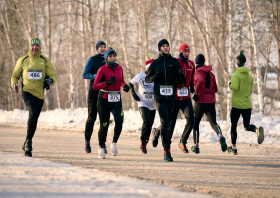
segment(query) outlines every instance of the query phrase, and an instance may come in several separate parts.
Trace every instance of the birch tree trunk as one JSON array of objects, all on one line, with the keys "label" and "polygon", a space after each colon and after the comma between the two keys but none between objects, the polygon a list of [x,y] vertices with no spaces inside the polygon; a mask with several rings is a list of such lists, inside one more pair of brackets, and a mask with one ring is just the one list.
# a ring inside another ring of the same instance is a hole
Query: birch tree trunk
[{"label": "birch tree trunk", "polygon": [[[121,42],[124,55],[125,63],[127,69],[128,79],[130,82],[131,78],[131,72],[128,62],[126,49],[125,44],[124,34],[122,24],[122,19],[120,11],[119,0],[115,1],[118,3],[116,5],[117,9],[119,22],[119,26],[121,35]],[[131,101],[131,106],[135,112],[136,109],[136,107],[134,101],[134,100],[131,94],[130,93]]]},{"label": "birch tree trunk", "polygon": [[104,40],[107,45],[108,45],[110,32],[111,24],[111,12],[112,0],[110,0],[109,3],[109,5],[106,17],[106,21],[107,21],[106,25],[106,29],[104,30],[105,34],[105,36]]},{"label": "birch tree trunk", "polygon": [[[50,0],[48,0],[47,14],[48,20],[47,28],[48,30],[47,29],[48,34],[47,37],[48,37],[47,41],[48,53],[48,57],[50,61],[52,60],[51,57],[51,10],[50,8],[51,4]],[[46,88],[45,90],[44,88],[44,97],[46,104],[46,109],[49,110],[50,110],[50,106],[49,99],[47,92]],[[34,0],[33,2],[33,7],[34,5]]]},{"label": "birch tree trunk", "polygon": [[68,20],[68,24],[69,42],[69,54],[70,52],[69,62],[70,70],[69,68],[70,84],[70,89],[71,101],[70,99],[71,105],[71,109],[74,110],[75,108],[76,91],[75,78],[74,70],[73,59],[73,38],[72,38],[73,36],[71,24],[72,24],[72,0],[70,0],[69,2],[68,9],[69,7]]},{"label": "birch tree trunk", "polygon": [[88,12],[88,26],[90,34],[90,47],[92,56],[94,53],[95,55],[94,50],[94,38],[93,29],[92,14],[91,5],[91,1],[89,0],[87,0]]},{"label": "birch tree trunk", "polygon": [[251,30],[252,39],[254,51],[254,60],[255,66],[257,70],[257,81],[258,91],[259,109],[259,113],[264,114],[264,107],[263,92],[262,87],[261,72],[260,67],[258,63],[257,56],[257,48],[255,38],[255,34],[253,26],[253,22],[251,13],[250,9],[249,0],[246,0],[247,8],[247,13],[249,20],[249,27]]},{"label": "birch tree trunk", "polygon": [[[228,47],[228,53],[229,57],[228,60],[228,69],[229,75],[230,75],[228,79],[228,83],[227,84],[231,81],[231,76],[233,72],[233,44],[232,39],[233,41],[232,21],[233,13],[232,4],[232,0],[228,0],[229,11],[228,22],[229,30]],[[232,93],[228,85],[227,88],[228,86],[227,91],[227,118],[228,122],[230,120],[231,102]]]},{"label": "birch tree trunk", "polygon": [[[81,4],[81,28],[82,44],[82,68],[85,67],[86,63],[85,52],[86,54],[85,44],[85,40],[84,23],[84,9],[83,0],[80,0]],[[88,93],[88,80],[86,79],[84,79],[85,87],[85,99],[84,103],[85,101],[85,106],[87,105]]]}]

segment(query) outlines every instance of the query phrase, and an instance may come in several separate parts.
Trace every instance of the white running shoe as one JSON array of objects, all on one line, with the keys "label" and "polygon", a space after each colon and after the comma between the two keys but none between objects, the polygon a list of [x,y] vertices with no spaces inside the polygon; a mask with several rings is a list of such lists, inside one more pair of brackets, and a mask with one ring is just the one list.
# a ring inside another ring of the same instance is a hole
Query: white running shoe
[{"label": "white running shoe", "polygon": [[111,147],[112,151],[112,153],[111,153],[113,156],[117,156],[118,154],[117,147],[117,143],[112,143],[110,147]]},{"label": "white running shoe", "polygon": [[100,148],[99,146],[98,151],[98,158],[105,159],[106,158],[105,153],[105,149],[104,148]]}]

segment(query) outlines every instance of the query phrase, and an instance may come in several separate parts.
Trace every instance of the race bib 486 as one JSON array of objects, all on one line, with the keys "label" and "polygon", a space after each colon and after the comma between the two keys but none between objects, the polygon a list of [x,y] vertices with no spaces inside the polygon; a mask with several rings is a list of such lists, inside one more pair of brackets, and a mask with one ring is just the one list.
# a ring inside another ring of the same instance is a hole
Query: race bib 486
[{"label": "race bib 486", "polygon": [[38,80],[42,79],[42,70],[35,70],[29,69],[28,74],[28,79]]}]

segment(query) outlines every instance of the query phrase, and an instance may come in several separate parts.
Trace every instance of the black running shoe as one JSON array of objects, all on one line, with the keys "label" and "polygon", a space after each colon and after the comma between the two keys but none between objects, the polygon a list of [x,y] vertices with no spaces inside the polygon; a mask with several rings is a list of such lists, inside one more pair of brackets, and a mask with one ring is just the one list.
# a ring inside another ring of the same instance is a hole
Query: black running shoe
[{"label": "black running shoe", "polygon": [[233,149],[232,147],[228,147],[227,152],[230,154],[235,155],[239,154],[237,152],[237,149]]},{"label": "black running shoe", "polygon": [[172,162],[173,160],[173,158],[171,156],[170,150],[166,150],[165,152],[164,150],[164,161],[168,162]]},{"label": "black running shoe", "polygon": [[23,145],[22,144],[22,148],[24,151],[31,152],[32,150],[32,141],[28,140],[27,139]]},{"label": "black running shoe", "polygon": [[219,138],[221,139],[218,141],[220,141],[221,149],[224,153],[227,149],[227,146],[225,138],[223,136]]},{"label": "black running shoe", "polygon": [[157,128],[153,128],[151,133],[152,135],[151,142],[153,147],[157,147],[158,143],[158,141],[159,135],[157,134],[156,133]]},{"label": "black running shoe", "polygon": [[258,139],[258,144],[261,144],[264,140],[264,128],[263,127],[259,127],[256,131]]},{"label": "black running shoe", "polygon": [[197,147],[193,146],[192,145],[191,149],[194,153],[199,154],[200,152],[199,147],[195,148]]},{"label": "black running shoe", "polygon": [[25,156],[30,157],[32,157],[32,152],[30,151],[25,151]]},{"label": "black running shoe", "polygon": [[147,142],[145,141],[141,141],[140,146],[140,150],[141,150],[143,154],[147,154],[147,151],[146,146]]},{"label": "black running shoe", "polygon": [[87,153],[91,153],[91,150],[90,141],[85,140],[85,152]]}]

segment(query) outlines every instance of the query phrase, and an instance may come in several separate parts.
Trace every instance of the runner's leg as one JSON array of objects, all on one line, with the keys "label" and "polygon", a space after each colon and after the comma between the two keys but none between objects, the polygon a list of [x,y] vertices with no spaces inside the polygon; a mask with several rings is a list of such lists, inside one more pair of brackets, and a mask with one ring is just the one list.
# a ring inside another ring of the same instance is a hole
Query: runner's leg
[{"label": "runner's leg", "polygon": [[171,117],[170,124],[168,130],[170,141],[172,138],[173,134],[176,123],[177,117],[180,109],[181,103],[181,101],[177,100],[175,100],[173,109]]},{"label": "runner's leg", "polygon": [[186,124],[182,135],[181,140],[184,144],[186,144],[190,134],[193,128],[194,124],[194,112],[192,104],[190,97],[189,99],[185,100],[181,108],[182,112],[184,113],[185,117],[187,123]]}]

